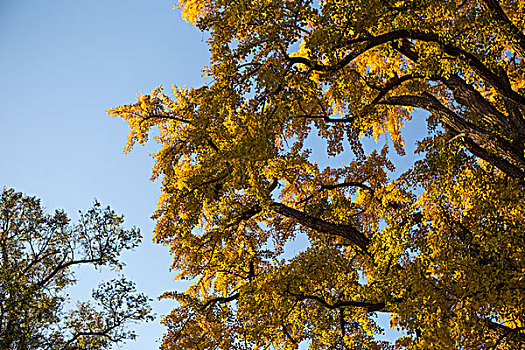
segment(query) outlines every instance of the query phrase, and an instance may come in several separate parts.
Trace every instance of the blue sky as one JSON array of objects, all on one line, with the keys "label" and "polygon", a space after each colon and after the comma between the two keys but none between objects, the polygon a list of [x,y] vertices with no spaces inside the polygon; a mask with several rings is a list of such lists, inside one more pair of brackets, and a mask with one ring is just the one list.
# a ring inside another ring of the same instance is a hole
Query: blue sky
[{"label": "blue sky", "polygon": [[[159,195],[159,184],[149,182],[152,161],[148,156],[156,147],[141,147],[126,156],[122,151],[127,137],[127,124],[121,120],[111,118],[104,112],[109,108],[134,101],[137,91],[148,92],[160,84],[168,88],[173,84],[193,86],[202,84],[201,71],[209,56],[202,34],[181,19],[179,12],[173,8],[174,0],[113,0],[109,1],[89,0],[0,0],[0,186],[12,187],[27,194],[39,197],[50,212],[60,207],[73,217],[90,206],[95,198],[125,215],[127,225],[141,227],[145,242],[134,252],[125,256],[127,267],[125,273],[137,283],[139,289],[155,298],[163,292],[179,286],[172,281],[173,275],[168,272],[171,258],[166,248],[151,243],[153,223],[150,219]],[[162,336],[163,328],[157,323],[138,327],[138,342],[124,344],[121,349],[156,349],[155,340]],[[71,293],[73,297],[89,294],[99,276],[83,269],[78,276],[83,280]],[[154,305],[157,314],[167,313],[173,304],[157,301]]]}]

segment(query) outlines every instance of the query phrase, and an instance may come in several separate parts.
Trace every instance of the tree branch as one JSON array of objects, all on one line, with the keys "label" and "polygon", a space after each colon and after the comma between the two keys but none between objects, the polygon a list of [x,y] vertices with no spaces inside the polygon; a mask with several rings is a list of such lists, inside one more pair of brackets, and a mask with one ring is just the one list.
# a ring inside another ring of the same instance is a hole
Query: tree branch
[{"label": "tree branch", "polygon": [[354,186],[354,187],[358,187],[368,191],[373,195],[375,194],[375,190],[369,186],[366,185],[361,182],[353,181],[344,181],[346,182],[330,185],[322,184],[321,186],[321,190],[330,190],[338,188]]},{"label": "tree branch", "polygon": [[142,121],[146,121],[150,119],[165,119],[172,120],[188,124],[190,124],[192,123],[188,120],[183,119],[175,116],[167,115],[154,114],[143,117],[142,116]]},{"label": "tree branch", "polygon": [[379,93],[374,99],[371,104],[377,104],[386,94],[402,84],[407,81],[411,80],[424,78],[423,76],[411,74],[408,74],[401,77],[398,77],[397,75],[389,80]]},{"label": "tree branch", "polygon": [[475,142],[469,138],[463,137],[463,144],[471,153],[495,166],[510,177],[516,179],[520,180],[521,184],[525,184],[525,171],[514,165],[503,158],[494,156]]},{"label": "tree branch", "polygon": [[525,59],[525,36],[518,27],[515,26],[505,13],[497,0],[481,0],[482,5],[487,11],[495,24],[504,32],[509,36],[510,36],[509,45],[513,47],[519,55],[521,55],[522,59]]},{"label": "tree branch", "polygon": [[511,159],[520,166],[525,166],[525,160],[522,149],[518,148],[500,136],[490,132],[472,123],[465,120],[439,102],[437,98],[425,92],[420,95],[412,95],[394,96],[380,102],[380,104],[410,106],[424,109],[438,116],[441,121],[447,126],[459,134],[463,133],[476,140],[485,144],[497,154],[501,158],[505,160],[506,158]]},{"label": "tree branch", "polygon": [[240,295],[240,293],[236,293],[232,295],[227,297],[221,297],[213,298],[207,301],[200,309],[202,311],[206,310],[209,307],[213,304],[219,303],[222,304],[230,302],[239,299]]},{"label": "tree branch", "polygon": [[98,263],[102,262],[102,257],[98,257],[100,258],[91,259],[87,259],[73,260],[66,262],[64,262],[65,260],[61,263],[57,265],[49,275],[34,285],[34,287],[39,288],[43,287],[44,286],[52,279],[56,276],[56,274],[72,266],[76,265],[87,264]]},{"label": "tree branch", "polygon": [[[316,71],[325,72],[332,72],[337,71],[343,68],[356,58],[371,49],[381,45],[403,39],[418,40],[425,42],[430,42],[438,44],[441,48],[443,52],[464,62],[489,84],[505,97],[523,105],[525,104],[525,97],[513,90],[501,77],[486,66],[475,56],[471,53],[460,48],[450,43],[444,42],[437,34],[411,29],[402,29],[375,36],[369,36],[355,39],[345,42],[345,46],[352,45],[358,43],[367,43],[361,49],[357,49],[334,64],[330,65],[319,64],[305,57],[291,57],[285,54],[285,59],[294,64],[298,63],[303,64]],[[409,55],[416,58],[416,53]]]},{"label": "tree branch", "polygon": [[290,291],[286,292],[295,297],[296,301],[312,300],[316,301],[325,307],[330,310],[341,309],[347,307],[357,307],[364,308],[368,311],[366,312],[384,311],[386,304],[383,302],[376,302],[378,303],[370,302],[366,302],[347,300],[339,300],[332,304],[328,303],[324,298],[314,295],[310,295],[302,293],[294,293]]},{"label": "tree branch", "polygon": [[311,216],[303,212],[280,203],[275,202],[270,206],[274,211],[284,216],[295,220],[302,225],[320,232],[329,234],[344,238],[350,241],[357,246],[368,255],[370,255],[367,250],[370,240],[361,232],[352,226],[343,224],[336,224],[330,223],[322,219]]},{"label": "tree branch", "polygon": [[497,126],[501,129],[514,133],[518,130],[509,122],[509,117],[500,112],[475,89],[456,74],[452,74],[449,79],[439,78],[452,92],[457,102],[469,108],[478,115],[486,122]]}]

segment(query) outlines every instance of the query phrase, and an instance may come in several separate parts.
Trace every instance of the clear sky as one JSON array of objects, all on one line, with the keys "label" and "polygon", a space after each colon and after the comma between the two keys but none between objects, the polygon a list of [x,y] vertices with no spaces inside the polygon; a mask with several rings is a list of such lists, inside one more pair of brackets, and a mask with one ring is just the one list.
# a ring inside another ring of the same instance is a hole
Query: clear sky
[{"label": "clear sky", "polygon": [[[111,118],[104,112],[109,108],[134,101],[137,91],[147,92],[161,84],[169,89],[172,84],[194,86],[202,84],[201,71],[209,56],[202,34],[181,19],[179,12],[173,8],[174,0],[51,0],[0,0],[0,187],[12,187],[27,194],[40,197],[49,211],[62,207],[71,216],[89,207],[95,198],[126,216],[126,225],[141,227],[145,242],[134,252],[125,256],[127,264],[126,275],[137,283],[138,288],[154,298],[163,292],[176,287],[168,270],[171,258],[166,248],[151,243],[153,223],[150,219],[159,195],[159,184],[149,182],[152,163],[147,154],[155,149],[140,148],[126,156],[123,152],[127,135],[127,124],[121,120]],[[139,334],[137,342],[125,344],[121,349],[157,349],[156,341],[164,330],[157,322],[136,328]],[[93,287],[92,274],[83,270],[78,276],[84,282],[72,294],[88,295]],[[155,302],[154,307],[158,314],[167,313],[173,304],[169,302]]]},{"label": "clear sky", "polygon": [[[128,130],[124,121],[108,117],[105,112],[109,108],[134,101],[137,91],[149,92],[160,84],[169,89],[172,84],[197,86],[203,83],[200,70],[208,61],[209,56],[202,33],[182,20],[178,10],[173,9],[174,0],[52,0],[0,0],[0,186],[12,187],[27,194],[40,197],[49,211],[61,208],[75,218],[78,211],[87,209],[95,198],[126,216],[126,225],[141,227],[145,242],[134,252],[125,256],[127,267],[124,273],[137,283],[138,289],[155,298],[164,291],[185,287],[172,281],[174,275],[168,271],[171,258],[166,248],[151,243],[154,224],[150,219],[159,195],[159,184],[149,182],[152,161],[147,154],[156,150],[154,145],[139,147],[126,156],[123,152]],[[121,349],[155,349],[164,330],[156,323],[136,327],[140,338],[135,342],[127,342]],[[88,296],[98,276],[91,271],[81,270],[79,287],[71,292],[73,297]],[[153,307],[158,315],[169,312],[174,303],[154,301]],[[420,117],[411,132],[417,138],[421,133],[424,118]],[[322,156],[323,150],[318,149],[312,154]],[[414,148],[412,143],[407,146],[409,155]],[[386,332],[391,337],[396,333]]]}]

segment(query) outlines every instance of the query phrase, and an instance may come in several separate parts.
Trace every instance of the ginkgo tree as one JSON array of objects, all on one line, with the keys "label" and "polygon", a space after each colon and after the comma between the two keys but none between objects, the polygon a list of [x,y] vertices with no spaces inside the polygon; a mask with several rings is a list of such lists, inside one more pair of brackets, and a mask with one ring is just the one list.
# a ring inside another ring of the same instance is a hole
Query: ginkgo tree
[{"label": "ginkgo tree", "polygon": [[[302,342],[312,349],[382,349],[391,347],[413,349],[525,349],[525,47],[525,3],[521,0],[320,0],[180,0],[183,17],[207,34],[212,61],[204,70],[208,83],[198,88],[174,87],[172,97],[159,88],[138,98],[138,102],[114,108],[108,112],[129,122],[128,150],[147,141],[151,132],[162,148],[154,154],[153,179],[162,179],[162,193],[154,217],[157,221],[155,241],[170,246],[179,278],[194,281],[185,292],[169,291],[162,296],[181,303],[162,321],[167,327],[161,349],[297,349]],[[394,171],[398,157],[412,158],[405,154],[403,125],[427,115],[428,135],[418,140],[417,151],[422,158],[403,172]],[[345,161],[334,167],[313,157],[307,140],[316,134],[325,141],[327,156],[344,156]],[[392,325],[404,334],[392,344],[377,339],[381,331],[376,316],[378,312],[389,313]],[[366,152],[362,143],[373,137],[378,143],[374,150]],[[291,244],[302,235],[309,243],[301,251]]]}]

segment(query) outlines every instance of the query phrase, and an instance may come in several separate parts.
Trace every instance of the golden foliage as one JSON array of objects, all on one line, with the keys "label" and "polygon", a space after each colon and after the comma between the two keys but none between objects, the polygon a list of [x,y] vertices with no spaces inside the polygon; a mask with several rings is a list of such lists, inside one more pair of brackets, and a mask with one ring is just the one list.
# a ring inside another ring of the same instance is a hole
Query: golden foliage
[{"label": "golden foliage", "polygon": [[[206,70],[211,82],[197,89],[173,88],[173,97],[166,96],[160,88],[130,104],[108,111],[129,122],[130,134],[126,151],[147,140],[152,127],[159,131],[155,138],[162,147],[154,156],[153,178],[162,178],[162,193],[156,213],[155,241],[170,246],[179,278],[194,280],[186,293],[168,292],[163,297],[176,299],[181,304],[162,321],[168,327],[162,349],[295,349],[305,340],[311,349],[386,349],[393,345],[378,340],[375,312],[389,312],[393,325],[405,332],[394,347],[412,349],[518,348],[524,346],[525,284],[525,176],[524,5],[522,1],[468,0],[462,1],[296,0],[243,0],[237,1],[179,1],[184,17],[210,35],[211,66]],[[414,109],[427,110],[428,136],[408,135],[419,140],[420,161],[413,163],[405,154],[404,125],[424,115]],[[344,164],[314,159],[312,149],[323,142],[329,157],[344,156]],[[399,162],[409,170],[394,172]],[[378,143],[370,151],[370,137]]]}]

